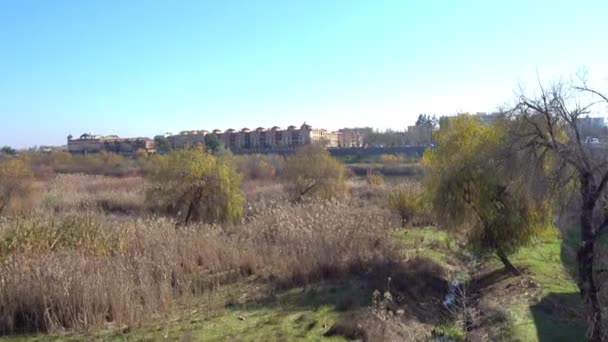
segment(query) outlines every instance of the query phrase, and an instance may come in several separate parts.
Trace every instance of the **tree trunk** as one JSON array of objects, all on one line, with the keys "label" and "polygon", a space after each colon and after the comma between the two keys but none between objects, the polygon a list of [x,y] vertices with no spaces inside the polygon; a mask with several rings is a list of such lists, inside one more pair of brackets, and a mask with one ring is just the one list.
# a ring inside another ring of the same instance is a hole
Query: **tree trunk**
[{"label": "tree trunk", "polygon": [[577,253],[577,257],[579,276],[579,281],[578,285],[581,296],[587,306],[587,315],[588,325],[587,336],[590,341],[602,341],[602,326],[601,307],[599,299],[599,292],[595,283],[594,270],[594,261],[595,257],[594,252],[595,243],[593,226],[592,221],[592,209],[586,205],[581,214],[581,232],[582,244]]},{"label": "tree trunk", "polygon": [[516,275],[516,276],[521,274],[521,273],[510,261],[507,256],[502,249],[497,249],[496,253],[499,258],[503,264],[506,270],[510,272],[511,274]]}]

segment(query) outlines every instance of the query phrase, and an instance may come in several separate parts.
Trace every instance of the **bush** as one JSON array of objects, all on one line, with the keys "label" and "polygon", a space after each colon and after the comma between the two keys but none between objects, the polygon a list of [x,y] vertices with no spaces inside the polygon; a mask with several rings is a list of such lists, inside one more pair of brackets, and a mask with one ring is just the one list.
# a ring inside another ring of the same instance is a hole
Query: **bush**
[{"label": "bush", "polygon": [[158,163],[148,178],[149,188],[146,195],[146,199],[152,209],[160,210],[177,218],[178,222],[186,224],[192,221],[201,221],[209,223],[229,222],[233,223],[240,220],[243,212],[243,196],[240,189],[241,178],[231,163],[222,158],[217,157],[207,152],[204,147],[199,146],[186,149],[175,150],[168,154],[157,159]]},{"label": "bush", "polygon": [[401,219],[402,227],[406,227],[409,224],[413,223],[414,219],[417,215],[422,214],[424,209],[423,190],[422,186],[419,183],[411,183],[403,184],[388,193],[388,207],[394,212],[398,214]]},{"label": "bush", "polygon": [[275,177],[282,167],[283,161],[277,156],[272,156],[257,154],[252,155],[242,155],[237,157],[237,167],[239,172],[243,175],[245,179],[252,180],[262,180],[266,181],[274,179]]},{"label": "bush", "polygon": [[32,172],[22,160],[18,159],[10,159],[0,162],[0,215],[10,212],[20,212],[32,209],[36,198],[35,194],[36,190],[35,183],[35,179]]},{"label": "bush", "polygon": [[368,185],[377,186],[385,185],[384,184],[384,178],[380,172],[371,170],[368,170],[366,174],[366,181]]},{"label": "bush", "polygon": [[288,158],[282,176],[282,181],[289,196],[295,201],[299,201],[306,197],[325,199],[338,198],[344,197],[346,193],[346,183],[345,170],[343,165],[329,154],[326,150],[319,146],[313,145],[309,145],[300,149],[293,155]]},{"label": "bush", "polygon": [[382,154],[378,159],[380,163],[385,164],[397,164],[401,162],[404,160],[396,155],[390,154]]}]

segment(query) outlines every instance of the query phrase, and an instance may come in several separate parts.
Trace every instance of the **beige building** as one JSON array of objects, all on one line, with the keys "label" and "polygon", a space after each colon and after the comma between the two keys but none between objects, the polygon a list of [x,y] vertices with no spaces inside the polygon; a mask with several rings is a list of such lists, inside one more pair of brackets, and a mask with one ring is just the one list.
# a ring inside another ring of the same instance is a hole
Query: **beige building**
[{"label": "beige building", "polygon": [[172,148],[180,148],[191,145],[203,144],[206,134],[214,134],[226,147],[235,152],[261,152],[291,150],[300,146],[316,143],[320,143],[327,147],[335,147],[339,146],[339,132],[330,132],[324,129],[314,129],[305,123],[298,128],[292,125],[285,129],[275,126],[269,129],[261,127],[251,130],[248,128],[244,128],[238,131],[234,129],[228,129],[223,132],[217,128],[211,132],[205,131],[184,131],[177,135],[173,135],[166,138],[170,141]]},{"label": "beige building", "polygon": [[368,136],[373,133],[373,129],[366,127],[364,128],[345,128],[339,130],[339,147],[364,147]]},{"label": "beige building", "polygon": [[434,128],[430,125],[416,125],[412,126],[408,126],[407,136],[408,138],[409,144],[416,146],[424,146],[432,144],[433,140],[433,134]]},{"label": "beige building", "polygon": [[71,134],[67,138],[68,151],[72,153],[95,153],[103,151],[126,155],[130,155],[139,149],[143,149],[150,153],[154,153],[155,149],[154,142],[148,138],[121,138],[115,135],[104,136],[98,135],[94,135],[90,133],[86,133],[74,140]]}]

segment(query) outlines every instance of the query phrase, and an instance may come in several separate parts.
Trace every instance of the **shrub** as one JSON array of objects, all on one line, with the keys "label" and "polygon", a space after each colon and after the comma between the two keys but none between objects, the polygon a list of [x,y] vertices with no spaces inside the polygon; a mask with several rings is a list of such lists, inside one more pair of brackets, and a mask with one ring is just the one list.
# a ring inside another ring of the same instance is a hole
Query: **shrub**
[{"label": "shrub", "polygon": [[402,158],[400,158],[396,155],[390,154],[382,154],[378,159],[380,163],[385,164],[397,164],[401,162],[402,160]]},{"label": "shrub", "polygon": [[16,155],[17,153],[17,151],[13,148],[9,146],[5,146],[0,149],[0,152],[9,155]]},{"label": "shrub", "polygon": [[366,174],[366,181],[368,185],[377,186],[385,185],[384,184],[384,178],[380,172],[371,170],[368,170]]},{"label": "shrub", "polygon": [[420,184],[414,182],[403,184],[388,193],[388,205],[391,210],[399,215],[403,227],[411,223],[416,215],[422,212],[423,206],[423,190]]},{"label": "shrub", "polygon": [[280,160],[274,159],[270,156],[262,155],[242,155],[237,158],[237,167],[239,171],[244,177],[245,179],[252,180],[270,180],[274,179],[281,164]]},{"label": "shrub", "polygon": [[243,204],[244,200],[240,188],[241,178],[231,163],[222,158],[217,157],[207,152],[204,147],[199,146],[186,149],[175,150],[163,157],[158,159],[158,164],[148,178],[149,186],[146,199],[153,209],[159,209],[176,217],[179,222],[186,224],[192,221],[202,221],[210,223],[227,222],[236,222],[240,220],[243,212]]},{"label": "shrub", "polygon": [[0,162],[0,215],[11,211],[18,212],[30,209],[34,206],[35,196],[35,179],[32,172],[22,160],[13,158]]},{"label": "shrub", "polygon": [[288,158],[282,176],[282,181],[289,196],[295,201],[299,201],[306,197],[314,197],[322,199],[340,198],[345,196],[346,192],[345,171],[344,166],[337,160],[330,155],[326,150],[319,146],[313,145],[309,145],[300,149],[293,155]]}]

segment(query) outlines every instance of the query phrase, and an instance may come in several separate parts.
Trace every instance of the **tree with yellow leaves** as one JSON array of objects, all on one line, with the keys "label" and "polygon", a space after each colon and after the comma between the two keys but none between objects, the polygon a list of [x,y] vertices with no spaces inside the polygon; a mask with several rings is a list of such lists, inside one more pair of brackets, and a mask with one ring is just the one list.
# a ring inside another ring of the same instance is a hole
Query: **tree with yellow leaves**
[{"label": "tree with yellow leaves", "polygon": [[146,199],[151,207],[176,217],[179,223],[187,224],[193,221],[201,221],[209,223],[227,222],[232,223],[239,221],[242,217],[244,200],[240,187],[241,178],[230,161],[213,155],[205,150],[204,146],[198,146],[185,149],[173,150],[167,155],[157,156],[152,172],[148,177],[149,186]]},{"label": "tree with yellow leaves", "polygon": [[422,162],[430,169],[426,184],[429,191],[433,208],[441,225],[466,237],[468,244],[474,251],[482,254],[495,253],[507,269],[514,274],[520,273],[507,257],[520,247],[530,243],[537,237],[548,231],[551,224],[551,206],[548,201],[531,194],[525,180],[525,175],[520,175],[508,169],[515,166],[505,164],[507,159],[503,153],[505,130],[502,121],[489,124],[484,124],[470,115],[460,115],[451,119],[436,135],[438,148],[426,151]]}]

